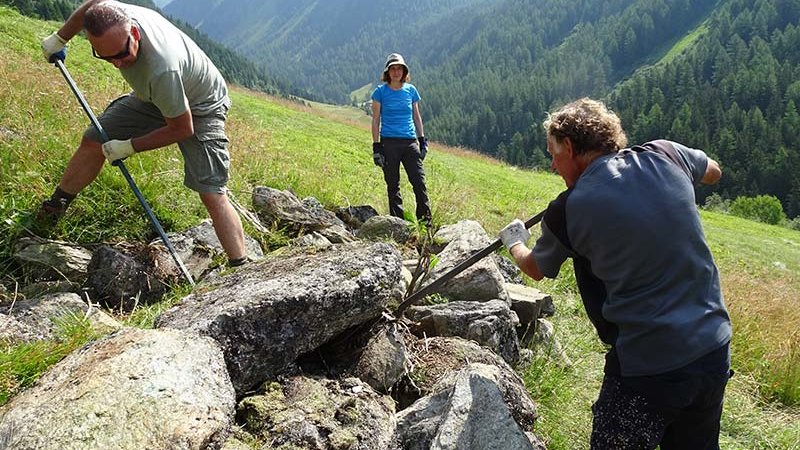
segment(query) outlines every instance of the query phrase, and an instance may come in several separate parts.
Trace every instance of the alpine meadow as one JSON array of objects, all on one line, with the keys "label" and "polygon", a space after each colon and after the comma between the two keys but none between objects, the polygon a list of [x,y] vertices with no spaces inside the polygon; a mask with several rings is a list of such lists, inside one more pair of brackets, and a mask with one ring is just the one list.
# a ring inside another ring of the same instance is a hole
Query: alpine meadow
[{"label": "alpine meadow", "polygon": [[[477,221],[494,237],[509,221],[541,211],[564,190],[564,180],[550,171],[542,122],[548,110],[585,95],[605,100],[619,115],[632,144],[658,138],[673,139],[704,150],[723,166],[720,185],[698,188],[697,201],[708,243],[719,268],[724,297],[733,323],[732,376],[726,391],[720,439],[721,449],[800,449],[800,125],[800,0],[616,0],[604,2],[553,0],[411,0],[402,5],[409,20],[395,20],[388,3],[350,0],[280,2],[273,0],[171,0],[163,9],[192,34],[228,79],[233,104],[225,129],[230,140],[232,197],[249,209],[256,185],[292,191],[301,199],[312,195],[327,208],[368,204],[387,214],[386,187],[381,170],[373,165],[367,99],[379,80],[386,55],[397,50],[405,56],[422,97],[420,106],[431,146],[425,165],[434,228],[468,219]],[[0,163],[0,300],[1,323],[21,286],[31,283],[14,255],[31,214],[52,191],[89,122],[58,70],[42,58],[41,40],[58,28],[77,2],[0,0]],[[565,265],[557,279],[524,282],[552,295],[555,304],[554,329],[570,365],[541,352],[516,368],[538,410],[535,432],[554,450],[588,448],[594,402],[602,380],[605,349],[586,315],[570,265]],[[80,194],[49,238],[81,244],[147,242],[157,237],[121,174],[108,164],[94,182]],[[175,145],[128,159],[128,168],[166,231],[183,231],[206,219],[206,209],[183,184],[182,156]],[[30,387],[55,363],[97,337],[78,316],[62,325],[58,338],[20,345],[3,339],[0,360],[0,406]],[[80,34],[70,41],[65,63],[95,113],[130,88],[113,66],[93,58],[90,43]],[[154,319],[194,289],[180,284],[158,302],[113,315],[127,326],[152,329]],[[280,252],[292,238],[276,226],[265,232],[245,221],[245,232],[257,240],[265,252]],[[776,199],[768,208],[779,213],[772,221],[758,211],[762,199]],[[413,203],[414,196],[408,183],[401,183],[403,197]]]}]

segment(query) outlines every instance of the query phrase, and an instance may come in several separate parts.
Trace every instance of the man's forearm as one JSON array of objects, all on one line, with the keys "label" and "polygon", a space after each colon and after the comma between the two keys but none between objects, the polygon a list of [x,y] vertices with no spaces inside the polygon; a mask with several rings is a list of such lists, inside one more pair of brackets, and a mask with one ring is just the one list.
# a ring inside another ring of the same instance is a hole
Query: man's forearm
[{"label": "man's forearm", "polygon": [[510,253],[519,269],[527,275],[535,280],[540,280],[545,277],[540,271],[533,255],[532,250],[528,249],[523,243],[510,248]]}]

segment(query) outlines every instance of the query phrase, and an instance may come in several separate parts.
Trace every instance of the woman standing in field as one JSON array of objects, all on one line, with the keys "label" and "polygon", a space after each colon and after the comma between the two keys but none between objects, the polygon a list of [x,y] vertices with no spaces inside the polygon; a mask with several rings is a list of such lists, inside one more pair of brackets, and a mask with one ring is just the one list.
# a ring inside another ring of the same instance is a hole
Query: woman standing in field
[{"label": "woman standing in field", "polygon": [[410,75],[408,67],[399,53],[393,53],[388,56],[381,79],[384,83],[375,89],[372,95],[372,119],[373,159],[375,164],[383,169],[384,177],[387,187],[390,214],[400,218],[404,217],[399,181],[400,181],[399,169],[401,162],[412,185],[416,200],[416,218],[429,227],[431,223],[431,213],[425,180],[423,161],[427,152],[427,141],[424,135],[423,124],[419,109],[420,96],[416,88],[409,83]]}]

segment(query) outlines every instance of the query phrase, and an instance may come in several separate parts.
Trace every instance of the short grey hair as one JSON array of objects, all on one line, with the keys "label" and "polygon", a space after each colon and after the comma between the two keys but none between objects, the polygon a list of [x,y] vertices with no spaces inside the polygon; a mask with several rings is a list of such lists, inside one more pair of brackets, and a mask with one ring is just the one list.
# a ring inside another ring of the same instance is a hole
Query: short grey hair
[{"label": "short grey hair", "polygon": [[116,26],[121,25],[128,27],[130,26],[131,20],[125,11],[115,2],[105,1],[92,6],[85,12],[84,19],[84,27],[89,34],[99,37],[106,33],[110,29]]}]

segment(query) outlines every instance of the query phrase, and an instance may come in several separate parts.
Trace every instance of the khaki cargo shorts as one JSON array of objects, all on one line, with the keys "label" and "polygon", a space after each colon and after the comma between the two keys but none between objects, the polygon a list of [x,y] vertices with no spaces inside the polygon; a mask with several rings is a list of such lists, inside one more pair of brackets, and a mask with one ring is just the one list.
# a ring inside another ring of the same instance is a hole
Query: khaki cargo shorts
[{"label": "khaki cargo shorts", "polygon": [[[228,105],[223,105],[207,116],[193,116],[194,135],[178,143],[184,160],[184,185],[193,190],[202,193],[215,193],[224,194],[229,177],[230,157],[227,147],[228,141],[224,128],[228,109]],[[98,119],[110,139],[125,140],[144,135],[167,124],[155,104],[141,101],[133,95],[128,94],[114,100],[106,109]],[[103,142],[94,126],[89,126],[83,136],[97,142]]]}]

